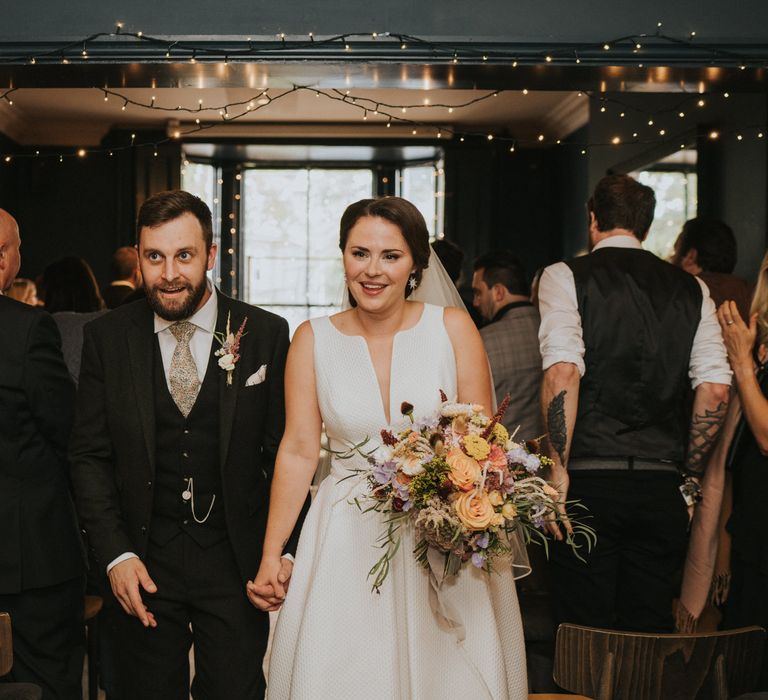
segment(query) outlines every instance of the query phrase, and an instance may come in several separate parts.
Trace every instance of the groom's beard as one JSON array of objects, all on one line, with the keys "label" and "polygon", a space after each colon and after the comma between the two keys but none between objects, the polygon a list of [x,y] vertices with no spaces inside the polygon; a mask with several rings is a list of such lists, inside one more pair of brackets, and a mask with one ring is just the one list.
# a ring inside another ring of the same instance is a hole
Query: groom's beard
[{"label": "groom's beard", "polygon": [[[180,283],[155,286],[147,290],[147,297],[151,308],[160,317],[168,321],[177,321],[184,320],[193,315],[204,295],[206,287],[206,280],[205,276],[196,287],[189,283]],[[183,300],[172,304],[165,303],[161,296],[161,289],[176,289],[184,287],[187,293]]]}]

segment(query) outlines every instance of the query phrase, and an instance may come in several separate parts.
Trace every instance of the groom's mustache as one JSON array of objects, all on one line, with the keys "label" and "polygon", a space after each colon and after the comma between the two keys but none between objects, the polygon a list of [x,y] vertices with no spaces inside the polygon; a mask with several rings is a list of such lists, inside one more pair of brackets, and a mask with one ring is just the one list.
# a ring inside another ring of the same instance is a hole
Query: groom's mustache
[{"label": "groom's mustache", "polygon": [[179,290],[184,289],[191,291],[193,288],[190,283],[178,283],[178,284],[163,286],[159,285],[155,285],[153,288],[154,290],[159,291],[170,292]]}]

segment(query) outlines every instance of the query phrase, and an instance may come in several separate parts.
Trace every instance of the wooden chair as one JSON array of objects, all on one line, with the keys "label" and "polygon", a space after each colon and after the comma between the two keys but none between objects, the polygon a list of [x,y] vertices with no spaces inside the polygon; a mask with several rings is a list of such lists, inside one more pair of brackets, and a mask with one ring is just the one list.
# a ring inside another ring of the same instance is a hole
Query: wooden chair
[{"label": "wooden chair", "polygon": [[694,634],[643,634],[597,629],[562,623],[557,632],[554,671],[555,682],[564,689],[601,700],[685,700],[702,699],[725,700],[753,690],[763,663],[762,654],[766,631],[758,626],[720,632]]},{"label": "wooden chair", "polygon": [[98,628],[98,614],[101,610],[103,606],[103,600],[100,596],[92,595],[85,595],[84,602],[84,617],[87,634],[88,677],[88,700],[97,700],[98,696],[99,682]]},{"label": "wooden chair", "polygon": [[11,669],[13,661],[13,654],[11,630],[11,621],[8,613],[2,612],[0,615],[0,677],[9,673]]}]

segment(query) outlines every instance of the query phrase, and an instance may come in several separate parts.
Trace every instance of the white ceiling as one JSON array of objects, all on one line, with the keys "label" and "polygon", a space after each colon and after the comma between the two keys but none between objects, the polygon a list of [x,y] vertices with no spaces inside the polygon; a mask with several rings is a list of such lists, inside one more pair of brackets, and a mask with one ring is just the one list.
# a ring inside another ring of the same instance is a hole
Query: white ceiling
[{"label": "white ceiling", "polygon": [[[507,91],[467,107],[458,106],[491,93],[477,90],[422,90],[402,89],[354,90],[343,103],[340,98],[343,94],[324,89],[319,96],[312,90],[301,90],[282,96],[285,90],[269,89],[269,104],[257,104],[262,88],[208,88],[118,89],[105,100],[105,92],[96,88],[29,88],[14,91],[9,97],[13,103],[0,99],[0,131],[22,145],[59,146],[95,146],[113,128],[158,128],[185,133],[195,129],[195,118],[216,127],[185,138],[303,136],[354,136],[358,137],[409,136],[415,128],[418,137],[435,136],[438,126],[448,129],[506,132],[516,138],[531,139],[543,133],[548,143],[564,137],[587,122],[589,114],[588,98],[576,92]],[[219,107],[239,102],[244,106],[229,109],[229,118],[243,114],[250,99],[254,110],[226,123],[219,113]],[[196,112],[165,111],[126,104],[123,98],[146,105],[167,108],[185,107]],[[393,116],[392,127],[387,129],[385,112]],[[398,116],[417,123],[398,123]],[[366,120],[360,105],[369,107]],[[413,105],[403,114],[400,105]],[[348,103],[354,96],[357,105]],[[380,113],[373,114],[377,103]],[[203,109],[197,112],[201,98]]]}]

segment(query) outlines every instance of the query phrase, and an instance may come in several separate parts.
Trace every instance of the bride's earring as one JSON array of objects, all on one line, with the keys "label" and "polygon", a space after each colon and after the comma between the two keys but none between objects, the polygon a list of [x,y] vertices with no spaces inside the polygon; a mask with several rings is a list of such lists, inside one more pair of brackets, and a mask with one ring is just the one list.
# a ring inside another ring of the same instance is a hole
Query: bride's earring
[{"label": "bride's earring", "polygon": [[410,291],[413,292],[418,286],[418,282],[417,282],[415,274],[411,274],[408,280],[408,286]]}]

